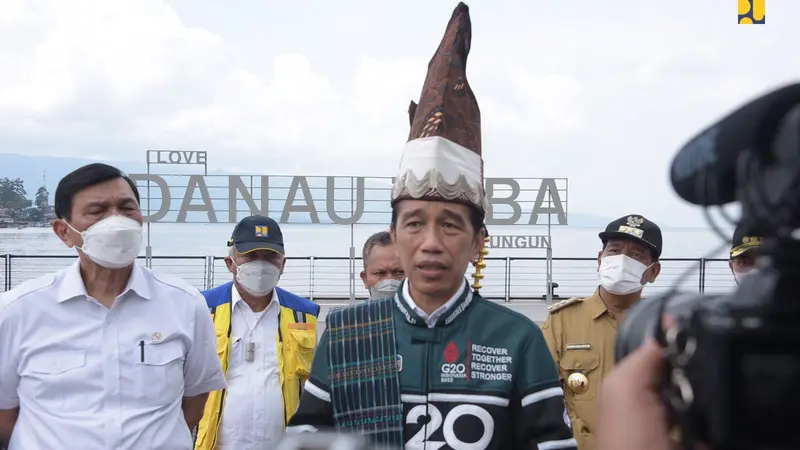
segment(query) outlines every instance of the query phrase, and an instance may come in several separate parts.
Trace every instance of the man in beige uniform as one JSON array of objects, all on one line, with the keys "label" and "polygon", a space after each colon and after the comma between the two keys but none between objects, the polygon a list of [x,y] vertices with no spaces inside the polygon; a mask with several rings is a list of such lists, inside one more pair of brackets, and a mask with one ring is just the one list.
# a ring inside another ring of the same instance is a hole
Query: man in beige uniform
[{"label": "man in beige uniform", "polygon": [[603,376],[611,370],[615,361],[614,349],[617,327],[628,308],[640,299],[644,284],[654,282],[660,271],[659,257],[662,251],[662,236],[660,227],[639,215],[628,215],[612,222],[599,235],[603,246],[598,255],[598,273],[600,285],[591,297],[573,298],[556,303],[549,307],[549,313],[542,329],[551,352],[558,366],[573,432],[580,450],[594,450],[594,432],[597,418],[595,410],[598,387]]},{"label": "man in beige uniform", "polygon": [[732,241],[733,245],[730,251],[730,255],[729,266],[738,286],[744,277],[751,275],[757,272],[756,261],[760,253],[761,237],[751,233],[749,228],[741,224],[735,228]]}]

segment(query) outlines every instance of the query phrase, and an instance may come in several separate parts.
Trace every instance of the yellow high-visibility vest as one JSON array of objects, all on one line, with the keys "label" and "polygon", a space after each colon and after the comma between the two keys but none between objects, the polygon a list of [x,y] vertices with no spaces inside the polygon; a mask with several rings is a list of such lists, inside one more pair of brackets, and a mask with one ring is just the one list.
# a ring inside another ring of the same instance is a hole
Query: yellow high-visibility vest
[{"label": "yellow high-visibility vest", "polygon": [[[284,409],[284,424],[285,426],[298,407],[303,386],[309,375],[317,340],[316,335],[317,318],[320,308],[318,304],[279,288],[275,288],[280,305],[279,316],[279,328],[276,349]],[[216,332],[218,353],[223,370],[227,375],[231,345],[231,310],[233,281],[203,292],[209,306]],[[225,405],[225,390],[209,392],[204,414],[198,426],[194,450],[212,450],[216,448],[219,426],[222,420],[222,411]]]}]

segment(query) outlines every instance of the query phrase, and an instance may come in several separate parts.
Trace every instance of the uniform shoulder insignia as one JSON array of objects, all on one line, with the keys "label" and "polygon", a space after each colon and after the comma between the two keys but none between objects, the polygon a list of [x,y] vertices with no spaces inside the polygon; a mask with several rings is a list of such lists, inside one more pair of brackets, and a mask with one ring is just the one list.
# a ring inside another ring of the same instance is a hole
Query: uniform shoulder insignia
[{"label": "uniform shoulder insignia", "polygon": [[584,298],[578,297],[574,297],[569,299],[560,301],[549,306],[548,307],[548,312],[553,313],[571,305],[576,304],[584,300]]}]

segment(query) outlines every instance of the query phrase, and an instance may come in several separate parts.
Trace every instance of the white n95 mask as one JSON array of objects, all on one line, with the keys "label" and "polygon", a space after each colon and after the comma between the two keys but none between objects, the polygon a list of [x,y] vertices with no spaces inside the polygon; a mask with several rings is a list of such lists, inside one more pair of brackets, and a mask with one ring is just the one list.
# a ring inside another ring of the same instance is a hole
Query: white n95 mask
[{"label": "white n95 mask", "polygon": [[598,274],[601,284],[605,290],[612,294],[619,295],[626,295],[642,290],[644,284],[642,279],[644,273],[648,267],[636,260],[625,255],[614,255],[602,257],[600,266],[598,270]]},{"label": "white n95 mask", "polygon": [[75,229],[71,224],[67,223],[70,228],[81,235],[83,241],[82,246],[77,247],[84,254],[97,264],[105,268],[116,269],[127,267],[135,261],[141,250],[143,236],[141,223],[125,216],[113,215],[94,224],[82,232]]},{"label": "white n95 mask", "polygon": [[257,297],[261,297],[270,293],[278,283],[280,276],[280,269],[273,264],[266,261],[257,260],[238,265],[234,264],[237,268],[236,278],[240,285],[251,295]]},{"label": "white n95 mask", "polygon": [[371,301],[380,299],[393,297],[402,283],[401,281],[394,279],[385,279],[368,288]]}]

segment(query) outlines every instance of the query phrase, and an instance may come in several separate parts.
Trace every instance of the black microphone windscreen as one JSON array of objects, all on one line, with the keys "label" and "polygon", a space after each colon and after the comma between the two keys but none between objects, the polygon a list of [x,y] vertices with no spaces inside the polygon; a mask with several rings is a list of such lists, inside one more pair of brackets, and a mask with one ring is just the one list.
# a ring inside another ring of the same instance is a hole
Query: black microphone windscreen
[{"label": "black microphone windscreen", "polygon": [[768,158],[773,138],[782,118],[792,107],[800,102],[800,83],[779,88],[744,105],[700,133],[686,144],[678,153],[673,160],[671,168],[671,182],[676,193],[683,199],[691,203],[704,206],[727,204],[736,200],[736,168],[739,157],[747,151],[760,158]]}]

